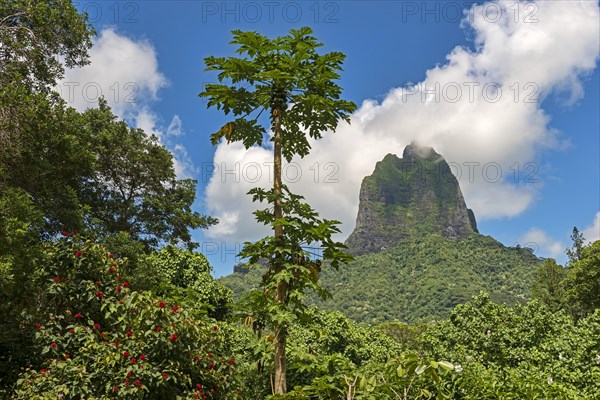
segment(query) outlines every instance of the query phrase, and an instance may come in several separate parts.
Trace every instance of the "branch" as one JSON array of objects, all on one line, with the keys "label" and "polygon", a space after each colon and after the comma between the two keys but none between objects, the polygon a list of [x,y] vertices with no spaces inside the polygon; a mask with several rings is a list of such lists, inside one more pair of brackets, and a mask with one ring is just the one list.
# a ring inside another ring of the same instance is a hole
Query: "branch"
[{"label": "branch", "polygon": [[0,27],[5,24],[6,21],[12,18],[27,15],[27,13],[23,11],[24,12],[18,12],[14,14],[8,15],[1,20],[0,21]]}]

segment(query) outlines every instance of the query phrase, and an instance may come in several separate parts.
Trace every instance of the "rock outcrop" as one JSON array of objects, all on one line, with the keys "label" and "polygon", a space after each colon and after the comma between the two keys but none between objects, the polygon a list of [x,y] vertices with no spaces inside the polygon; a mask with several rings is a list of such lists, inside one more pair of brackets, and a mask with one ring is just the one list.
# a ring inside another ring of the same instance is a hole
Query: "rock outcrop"
[{"label": "rock outcrop", "polygon": [[466,205],[458,182],[444,158],[429,147],[421,147],[411,143],[404,151],[401,159],[392,154],[386,155],[382,161],[378,162],[372,175],[365,177],[362,183],[359,198],[359,208],[355,229],[346,242],[351,252],[356,255],[382,251],[399,245],[404,241],[414,239],[420,235],[438,233],[447,238],[461,238],[478,232],[474,214]]}]

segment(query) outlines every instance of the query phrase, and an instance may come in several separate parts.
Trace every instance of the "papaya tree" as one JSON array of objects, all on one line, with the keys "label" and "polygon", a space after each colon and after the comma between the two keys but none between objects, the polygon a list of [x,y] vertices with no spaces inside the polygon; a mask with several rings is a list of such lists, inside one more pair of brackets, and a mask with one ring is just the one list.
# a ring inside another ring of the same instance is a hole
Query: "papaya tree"
[{"label": "papaya tree", "polygon": [[[271,39],[256,32],[233,31],[233,40],[229,43],[236,46],[237,56],[205,58],[206,71],[218,71],[218,83],[207,84],[200,96],[208,98],[207,107],[215,107],[233,118],[210,137],[214,146],[223,138],[228,142],[242,141],[245,147],[260,146],[268,136],[267,128],[271,129],[274,155],[273,175],[274,181],[272,190],[255,189],[252,193],[255,200],[266,200],[273,205],[272,209],[255,212],[257,220],[273,227],[273,236],[253,245],[247,245],[242,255],[252,260],[267,256],[269,268],[264,281],[265,296],[272,295],[277,311],[273,317],[275,364],[273,391],[277,394],[286,392],[286,358],[285,353],[287,329],[291,318],[291,300],[298,300],[304,286],[315,286],[318,264],[307,261],[309,254],[301,247],[310,241],[324,247],[323,261],[329,260],[334,267],[350,258],[341,251],[344,245],[331,241],[331,234],[337,232],[336,221],[319,220],[316,213],[297,196],[290,194],[282,183],[282,157],[289,162],[295,156],[305,157],[310,151],[309,138],[320,139],[324,132],[335,129],[341,120],[349,122],[349,116],[356,108],[355,104],[340,98],[342,90],[336,83],[345,55],[339,52],[320,53],[316,50],[323,45],[313,36],[311,28],[303,27],[286,35]],[[287,216],[284,201],[289,201]],[[313,269],[314,273],[299,272]],[[299,311],[302,302],[296,301]]]}]

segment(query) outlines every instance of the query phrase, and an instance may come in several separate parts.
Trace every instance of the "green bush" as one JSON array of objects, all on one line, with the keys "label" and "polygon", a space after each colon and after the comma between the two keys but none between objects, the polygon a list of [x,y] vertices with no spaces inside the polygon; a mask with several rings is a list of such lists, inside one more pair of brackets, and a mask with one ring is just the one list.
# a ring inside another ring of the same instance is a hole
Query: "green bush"
[{"label": "green bush", "polygon": [[46,306],[49,312],[47,320],[34,323],[36,349],[45,357],[41,365],[25,369],[18,380],[15,398],[19,399],[144,398],[159,398],[164,399],[187,398],[232,399],[238,397],[235,377],[236,361],[229,344],[230,328],[206,317],[200,319],[189,310],[176,304],[169,298],[158,298],[147,292],[136,291],[125,275],[126,269],[124,261],[113,258],[112,254],[98,244],[72,235],[46,247],[45,252],[48,278]]}]

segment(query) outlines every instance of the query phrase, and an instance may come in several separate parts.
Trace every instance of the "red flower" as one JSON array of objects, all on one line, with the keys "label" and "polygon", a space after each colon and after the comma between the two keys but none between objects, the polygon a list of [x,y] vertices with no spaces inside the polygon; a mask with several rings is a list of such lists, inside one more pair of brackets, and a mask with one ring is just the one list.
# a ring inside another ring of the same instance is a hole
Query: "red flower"
[{"label": "red flower", "polygon": [[133,383],[137,386],[140,387],[142,386],[140,380],[137,380]]},{"label": "red flower", "polygon": [[70,356],[67,352],[65,355],[66,360],[67,359],[71,358],[70,357]]},{"label": "red flower", "polygon": [[165,303],[161,301],[160,303],[159,301],[159,306],[160,308],[164,308],[166,304]]},{"label": "red flower", "polygon": [[128,282],[124,282],[123,285],[125,287],[129,287],[129,283]]},{"label": "red flower", "polygon": [[135,364],[136,362],[136,358],[134,357],[132,358],[131,358],[130,362],[131,364]]},{"label": "red flower", "polygon": [[69,234],[69,232],[65,231],[61,231],[61,235],[67,237]]},{"label": "red flower", "polygon": [[101,332],[100,334],[100,338],[103,339],[104,339],[105,335],[104,332]]},{"label": "red flower", "polygon": [[229,359],[229,364],[232,365],[234,365],[235,361],[236,360],[232,359],[230,361]]},{"label": "red flower", "polygon": [[56,343],[52,343],[51,346],[51,348],[56,349],[57,346]]},{"label": "red flower", "polygon": [[75,313],[75,318],[83,318],[83,315],[81,313],[77,313],[76,315]]},{"label": "red flower", "polygon": [[209,369],[212,369],[214,366],[215,365],[214,362],[210,362],[209,365]]},{"label": "red flower", "polygon": [[101,325],[97,323],[95,323],[94,326],[94,328],[98,330],[99,328],[100,330]]},{"label": "red flower", "polygon": [[101,291],[97,291],[96,294],[99,299],[103,299],[104,297],[103,293]]},{"label": "red flower", "polygon": [[119,388],[115,386],[114,388],[113,386],[113,391],[116,392],[118,392]]},{"label": "red flower", "polygon": [[35,328],[38,329],[42,328],[41,327],[41,326],[38,322],[36,325],[35,323]]},{"label": "red flower", "polygon": [[155,328],[155,331],[160,332],[162,330],[160,326],[159,326]]},{"label": "red flower", "polygon": [[166,372],[163,372],[162,375],[163,379],[166,379],[164,380],[168,379],[169,376],[168,375]]},{"label": "red flower", "polygon": [[125,357],[129,357],[130,355],[131,354],[127,351],[125,351],[121,354]]},{"label": "red flower", "polygon": [[53,278],[56,283],[58,283],[60,281],[60,277],[55,277]]},{"label": "red flower", "polygon": [[176,334],[172,334],[170,338],[170,342],[171,340],[172,342],[177,340],[177,336]]},{"label": "red flower", "polygon": [[177,312],[180,308],[181,307],[176,305],[172,307],[172,311],[175,312]]},{"label": "red flower", "polygon": [[142,361],[146,359],[146,356],[144,355],[140,355],[139,358],[140,361]]},{"label": "red flower", "polygon": [[74,329],[69,329],[69,331],[68,332],[72,334],[76,332],[75,331]]},{"label": "red flower", "polygon": [[43,369],[39,372],[42,374],[43,374],[47,373],[47,370],[45,369]]},{"label": "red flower", "polygon": [[117,286],[116,290],[119,292],[121,292],[122,288],[121,286]]},{"label": "red flower", "polygon": [[120,276],[119,274],[117,277],[118,280],[121,280],[122,278],[121,274]]},{"label": "red flower", "polygon": [[109,253],[108,256],[109,258],[113,258],[113,254],[111,253]]},{"label": "red flower", "polygon": [[114,343],[115,347],[118,347],[119,346],[119,342],[117,341],[115,342]]},{"label": "red flower", "polygon": [[112,267],[110,267],[108,271],[110,273],[114,273],[115,271],[116,270]]},{"label": "red flower", "polygon": [[128,378],[131,377],[132,373],[132,371],[129,371],[126,375]]},{"label": "red flower", "polygon": [[199,389],[203,388],[202,387],[202,385],[198,383],[197,382],[196,387]]},{"label": "red flower", "polygon": [[82,253],[80,250],[77,250],[75,253],[76,256],[79,257],[83,254]]},{"label": "red flower", "polygon": [[208,353],[207,356],[209,357],[213,357],[212,353]]},{"label": "red flower", "polygon": [[130,337],[134,334],[130,331],[128,331],[126,334],[127,337]]},{"label": "red flower", "polygon": [[218,326],[215,325],[213,328],[214,331],[218,331],[219,327],[218,329]]}]

